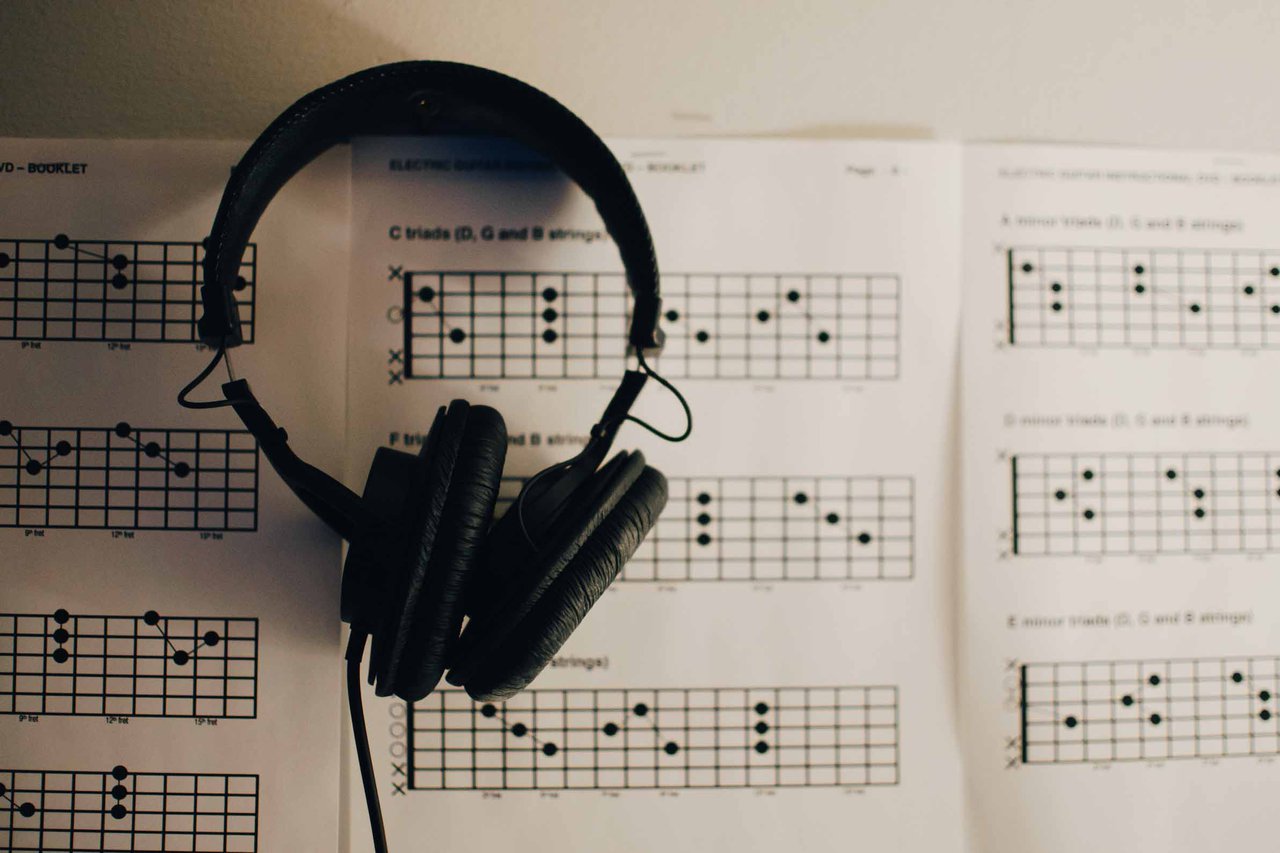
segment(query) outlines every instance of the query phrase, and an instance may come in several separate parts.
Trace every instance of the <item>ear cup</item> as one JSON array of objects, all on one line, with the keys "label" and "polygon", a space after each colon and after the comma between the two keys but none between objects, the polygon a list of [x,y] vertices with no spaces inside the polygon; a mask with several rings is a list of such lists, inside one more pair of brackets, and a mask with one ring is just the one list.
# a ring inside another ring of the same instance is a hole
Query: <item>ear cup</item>
[{"label": "ear cup", "polygon": [[633,554],[665,506],[668,488],[662,473],[645,465],[643,456],[637,453],[623,455],[597,473],[597,479],[586,486],[596,497],[570,522],[554,546],[541,556],[532,577],[483,620],[473,621],[464,633],[448,677],[450,683],[463,686],[475,700],[504,699],[526,686],[550,661]]}]

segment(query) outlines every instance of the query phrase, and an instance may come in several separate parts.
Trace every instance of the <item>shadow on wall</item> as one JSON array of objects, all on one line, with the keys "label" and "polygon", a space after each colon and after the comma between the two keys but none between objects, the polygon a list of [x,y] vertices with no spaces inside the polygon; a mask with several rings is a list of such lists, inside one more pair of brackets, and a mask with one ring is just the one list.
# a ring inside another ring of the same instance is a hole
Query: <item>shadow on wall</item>
[{"label": "shadow on wall", "polygon": [[259,0],[253,3],[179,2],[144,0],[100,4],[60,0],[6,0],[0,6],[0,136],[21,136],[252,138],[286,106],[311,89],[363,67],[409,58],[402,48],[319,4],[285,0]]}]

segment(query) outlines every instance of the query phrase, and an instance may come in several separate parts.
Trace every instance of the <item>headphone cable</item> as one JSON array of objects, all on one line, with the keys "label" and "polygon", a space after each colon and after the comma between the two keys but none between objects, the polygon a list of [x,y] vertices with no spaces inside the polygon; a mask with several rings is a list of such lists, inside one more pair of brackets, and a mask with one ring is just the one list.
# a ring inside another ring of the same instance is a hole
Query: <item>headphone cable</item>
[{"label": "headphone cable", "polygon": [[352,629],[345,656],[347,661],[346,678],[349,706],[357,757],[360,769],[375,853],[388,853],[388,849],[368,740],[361,691],[361,665],[367,635],[365,631]]}]

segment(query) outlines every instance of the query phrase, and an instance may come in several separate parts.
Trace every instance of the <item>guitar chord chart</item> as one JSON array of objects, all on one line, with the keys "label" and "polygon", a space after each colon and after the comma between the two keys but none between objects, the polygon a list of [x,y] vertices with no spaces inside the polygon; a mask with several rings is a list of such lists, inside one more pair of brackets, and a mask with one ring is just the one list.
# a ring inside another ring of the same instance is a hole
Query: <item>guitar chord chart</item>
[{"label": "guitar chord chart", "polygon": [[[669,477],[667,507],[617,579],[624,582],[805,581],[904,580],[914,577],[914,480],[909,477],[862,476],[858,477]],[[511,505],[523,484],[524,478],[503,478],[499,496],[499,509]]]},{"label": "guitar chord chart", "polygon": [[257,853],[259,776],[240,774],[134,772],[120,765],[104,772],[49,770],[0,770],[0,852],[9,853],[132,851],[225,851],[229,853]]},{"label": "guitar chord chart", "polygon": [[1180,453],[1020,454],[1012,458],[1013,507],[1012,548],[1014,555],[1122,555],[1265,553],[1280,548],[1280,453],[1252,452]]},{"label": "guitar chord chart", "polygon": [[1064,348],[1085,347],[1152,349],[1251,349],[1280,347],[1280,251],[1238,250],[1074,248],[1022,247],[1007,250],[1008,298],[1008,343],[1015,346]]},{"label": "guitar chord chart", "polygon": [[[899,375],[901,288],[897,275],[667,274],[661,279],[666,346],[655,366],[668,378],[807,379],[892,380]],[[617,376],[625,369],[629,299],[623,274],[586,273],[444,272],[404,272],[403,310],[405,378],[592,378]]]},{"label": "guitar chord chart", "polygon": [[[199,290],[203,280],[204,246],[193,242],[72,239],[63,233],[48,239],[0,239],[0,340],[198,343],[197,320],[201,312]],[[245,250],[235,288],[246,343],[252,343],[254,331],[257,248],[252,242]]]},{"label": "guitar chord chart", "polygon": [[123,421],[112,427],[30,427],[0,419],[0,527],[149,529],[158,530],[251,531],[257,528],[259,462],[256,442],[247,431],[206,429],[186,430],[134,427]]},{"label": "guitar chord chart", "polygon": [[0,614],[0,714],[40,715],[235,718],[255,718],[257,707],[258,619],[243,618],[168,616],[153,610],[138,616],[72,614],[61,608],[52,614]]},{"label": "guitar chord chart", "polygon": [[1190,758],[1222,758],[1238,756],[1272,756],[1280,754],[1280,721],[1276,697],[1280,689],[1280,657],[1268,656],[1208,659],[1183,659],[1065,663],[1028,663],[1020,667],[1021,761],[1025,764],[1155,761]]},{"label": "guitar chord chart", "polygon": [[858,687],[719,688],[705,689],[528,690],[502,704],[479,704],[457,690],[442,690],[416,703],[394,706],[403,709],[411,790],[476,789],[611,789],[869,786],[896,785],[899,779],[899,727],[897,687],[889,686]]}]

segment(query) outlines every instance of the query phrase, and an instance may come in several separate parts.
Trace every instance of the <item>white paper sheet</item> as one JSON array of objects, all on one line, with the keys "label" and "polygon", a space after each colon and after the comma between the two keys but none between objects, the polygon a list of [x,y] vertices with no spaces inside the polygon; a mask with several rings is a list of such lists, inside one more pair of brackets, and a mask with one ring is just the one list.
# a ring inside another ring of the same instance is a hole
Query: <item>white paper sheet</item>
[{"label": "white paper sheet", "polygon": [[[340,661],[336,619],[339,546],[284,488],[229,410],[193,412],[178,408],[175,394],[211,357],[193,346],[199,242],[207,234],[230,167],[245,149],[242,143],[5,140],[0,146],[0,486],[0,764],[0,848],[19,850],[333,850],[338,836]],[[243,271],[253,342],[233,352],[235,364],[308,457],[332,468],[339,464],[342,433],[349,168],[345,150],[324,157],[292,182],[265,214]],[[222,371],[196,397],[215,397]]]},{"label": "white paper sheet", "polygon": [[[367,698],[372,742],[391,844],[404,849],[489,850],[516,844],[532,850],[779,849],[961,849],[961,800],[951,672],[949,456],[954,450],[958,297],[958,149],[932,144],[626,141],[615,143],[652,224],[663,274],[668,349],[656,367],[685,391],[694,410],[695,434],[685,445],[665,445],[635,427],[624,428],[617,447],[639,447],[671,480],[671,502],[654,535],[532,689],[504,706],[475,706],[459,691],[440,692],[413,707]],[[506,473],[517,479],[571,454],[602,410],[623,369],[625,293],[616,252],[586,197],[511,145],[457,141],[369,140],[354,145],[348,479],[358,489],[376,445],[410,446],[426,433],[437,406],[459,396],[500,409],[512,438]],[[355,764],[348,762],[350,849],[371,849]],[[637,412],[667,430],[680,429],[679,408],[661,388],[643,394]]]},{"label": "white paper sheet", "polygon": [[1275,606],[1280,585],[1272,568],[1280,507],[1280,411],[1269,397],[1280,333],[1280,160],[1272,157],[1026,146],[978,146],[965,150],[964,600],[966,763],[980,851],[1206,850],[1268,843],[1258,833],[1274,787],[1279,679]]}]

